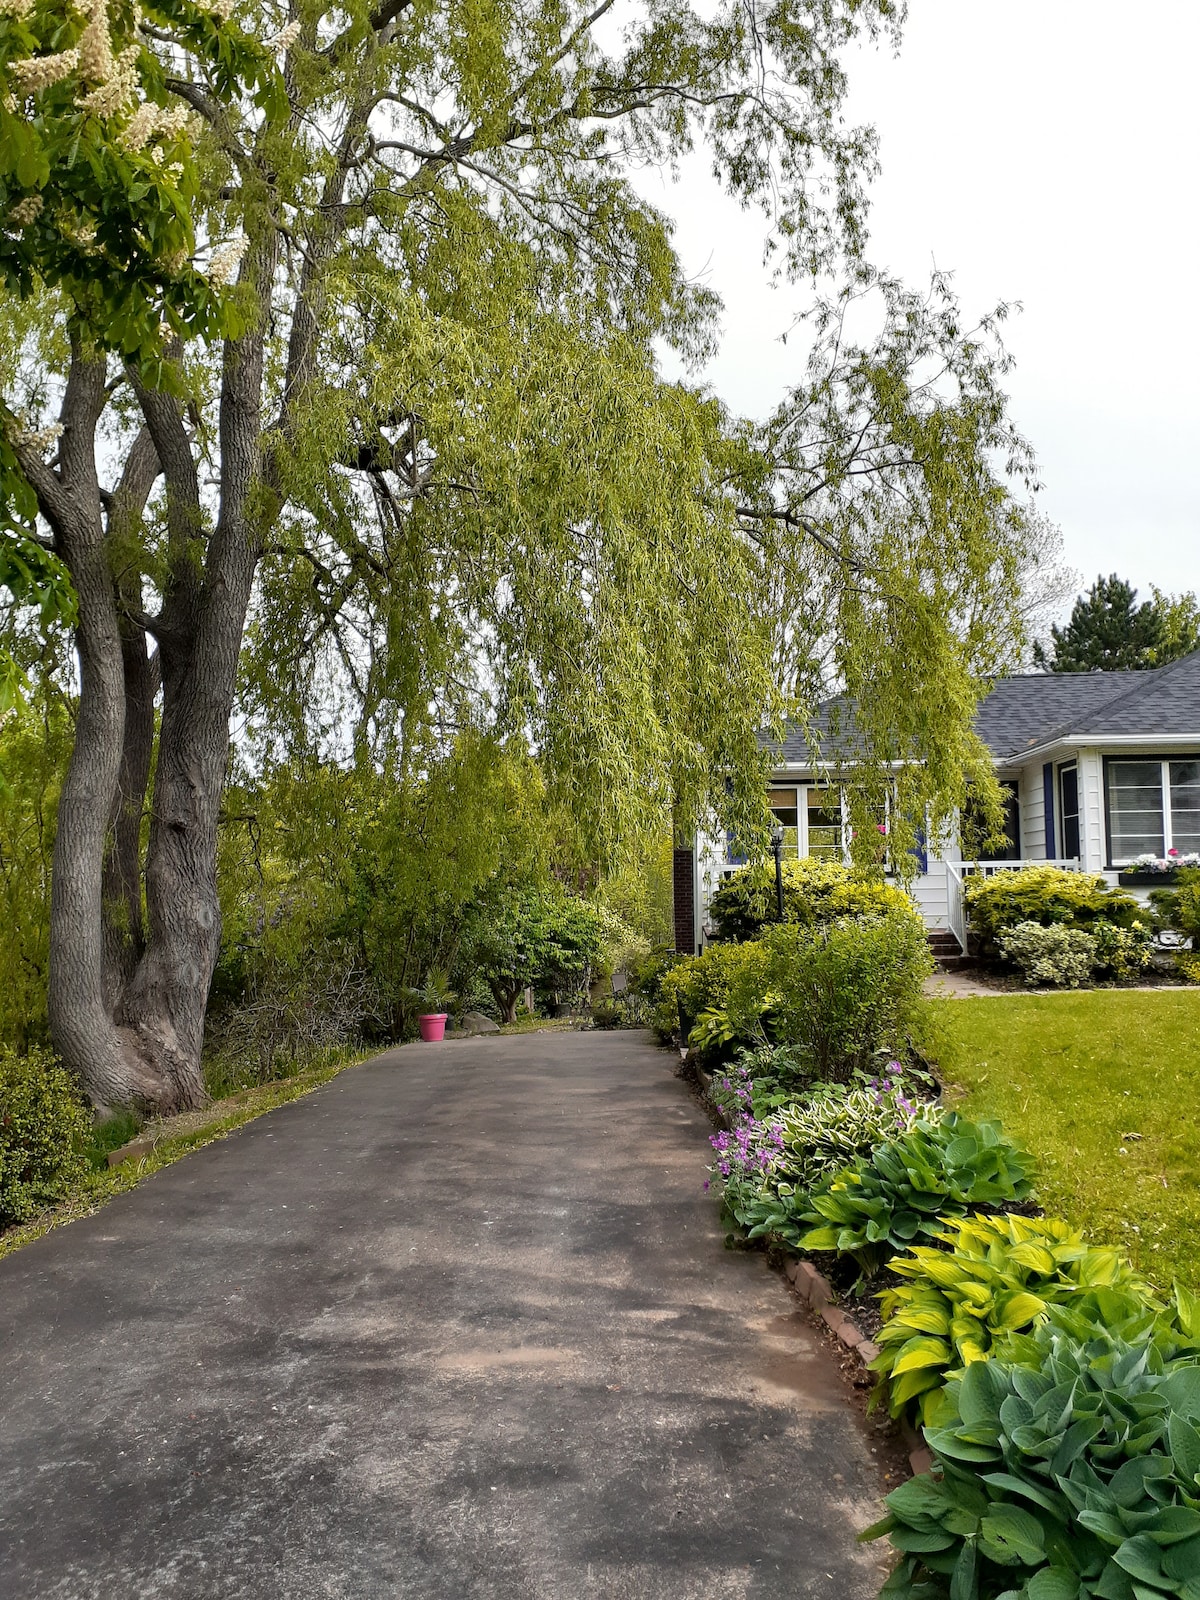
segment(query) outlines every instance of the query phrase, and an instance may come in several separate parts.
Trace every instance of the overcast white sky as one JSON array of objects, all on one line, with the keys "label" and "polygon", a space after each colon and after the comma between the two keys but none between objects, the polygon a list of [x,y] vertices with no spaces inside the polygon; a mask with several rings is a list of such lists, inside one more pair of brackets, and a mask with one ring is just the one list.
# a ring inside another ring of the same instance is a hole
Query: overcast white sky
[{"label": "overcast white sky", "polygon": [[[966,311],[980,312],[1000,299],[1023,302],[1023,313],[1007,324],[1006,339],[1019,364],[1009,380],[1015,418],[1038,452],[1044,484],[1040,507],[1064,529],[1066,559],[1088,580],[1114,570],[1141,588],[1200,589],[1200,298],[1198,288],[1200,129],[1196,80],[1200,57],[1200,4],[1195,0],[1157,0],[1142,6],[1106,0],[912,0],[901,54],[862,52],[850,60],[852,118],[878,126],[883,170],[873,189],[871,259],[915,284],[926,282],[932,265],[952,272]],[[679,222],[678,241],[686,266],[716,287],[726,302],[724,345],[706,375],[720,394],[743,414],[763,415],[797,374],[797,346],[778,343],[797,303],[797,290],[772,291],[761,263],[759,223],[725,200],[697,162],[678,186],[645,187]]]}]

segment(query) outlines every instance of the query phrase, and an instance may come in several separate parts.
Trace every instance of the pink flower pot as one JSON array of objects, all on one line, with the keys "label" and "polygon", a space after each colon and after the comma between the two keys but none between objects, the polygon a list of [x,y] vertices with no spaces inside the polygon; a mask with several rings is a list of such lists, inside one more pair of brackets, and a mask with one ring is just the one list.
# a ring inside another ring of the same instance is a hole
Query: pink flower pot
[{"label": "pink flower pot", "polygon": [[417,1018],[422,1040],[429,1042],[443,1041],[447,1019],[447,1013],[421,1015]]}]

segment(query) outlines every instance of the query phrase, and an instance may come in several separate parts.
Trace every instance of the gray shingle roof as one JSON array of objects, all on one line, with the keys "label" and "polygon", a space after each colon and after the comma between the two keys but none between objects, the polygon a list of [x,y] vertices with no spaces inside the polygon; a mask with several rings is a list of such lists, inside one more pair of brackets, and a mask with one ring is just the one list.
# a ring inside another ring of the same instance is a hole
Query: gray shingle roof
[{"label": "gray shingle roof", "polygon": [[[1194,735],[1200,746],[1200,654],[1200,650],[1156,670],[1022,675],[999,679],[980,704],[975,726],[996,759],[1010,761],[1041,746],[1063,738],[1102,739],[1105,735],[1153,739],[1167,735]],[[812,727],[819,736],[822,756],[831,761],[852,759],[859,744],[852,702],[840,695],[822,705]],[[790,727],[782,744],[775,747],[782,763],[807,763],[811,750],[802,730]]]}]

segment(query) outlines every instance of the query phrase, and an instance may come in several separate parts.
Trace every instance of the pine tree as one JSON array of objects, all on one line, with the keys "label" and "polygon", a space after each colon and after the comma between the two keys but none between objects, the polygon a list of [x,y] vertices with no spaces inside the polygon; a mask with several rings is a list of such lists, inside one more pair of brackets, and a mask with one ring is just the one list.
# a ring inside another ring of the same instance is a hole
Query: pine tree
[{"label": "pine tree", "polygon": [[1137,591],[1114,573],[1107,578],[1099,576],[1087,594],[1078,597],[1066,627],[1051,626],[1052,653],[1039,643],[1034,650],[1035,663],[1042,669],[1057,673],[1102,670],[1140,670],[1160,665],[1165,638],[1161,609],[1152,601],[1136,604]]}]

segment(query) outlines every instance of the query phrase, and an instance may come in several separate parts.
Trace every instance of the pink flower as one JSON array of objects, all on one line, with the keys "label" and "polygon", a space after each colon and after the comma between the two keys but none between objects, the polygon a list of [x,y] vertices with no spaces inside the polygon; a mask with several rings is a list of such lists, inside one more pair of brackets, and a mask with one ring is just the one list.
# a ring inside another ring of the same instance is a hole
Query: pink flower
[{"label": "pink flower", "polygon": [[883,835],[887,835],[888,831],[888,826],[884,823],[876,824],[876,830]]},{"label": "pink flower", "polygon": [[1177,848],[1172,848],[1166,853],[1171,857],[1179,856],[1179,852]]}]

